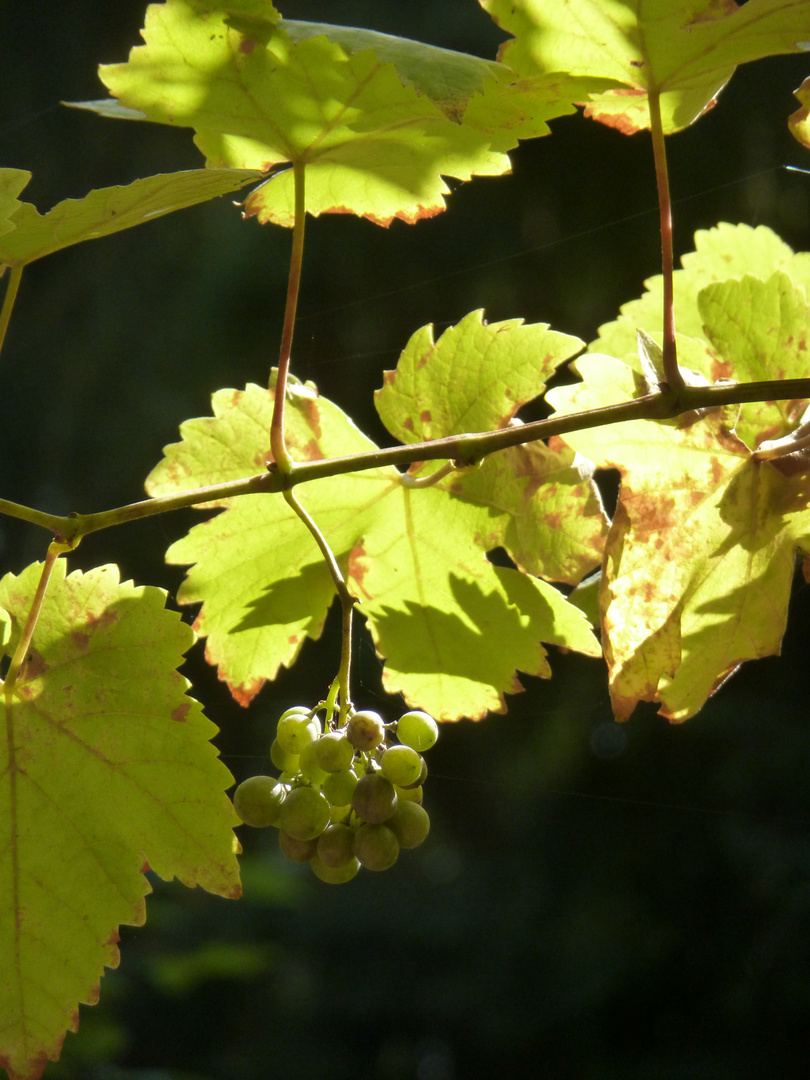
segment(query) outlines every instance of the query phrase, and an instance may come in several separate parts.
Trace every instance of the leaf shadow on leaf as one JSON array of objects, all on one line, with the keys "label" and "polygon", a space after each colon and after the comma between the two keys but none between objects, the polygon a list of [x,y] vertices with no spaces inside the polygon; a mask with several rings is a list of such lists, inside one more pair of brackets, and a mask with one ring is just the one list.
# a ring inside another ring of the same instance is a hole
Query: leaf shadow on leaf
[{"label": "leaf shadow on leaf", "polygon": [[736,545],[754,553],[773,544],[780,531],[785,527],[790,516],[807,510],[809,500],[807,485],[788,478],[768,462],[750,461],[730,481],[720,501],[718,513],[730,531],[714,553],[715,557],[727,555]]},{"label": "leaf shadow on leaf", "polygon": [[271,583],[261,596],[247,604],[248,610],[232,628],[232,633],[256,629],[272,625],[289,625],[298,627],[306,623],[306,633],[316,637],[321,631],[327,610],[335,593],[335,588],[325,562],[319,561],[307,565],[294,575]]},{"label": "leaf shadow on leaf", "polygon": [[[390,666],[403,673],[433,674],[460,677],[515,692],[521,688],[515,676],[516,666],[537,676],[550,674],[538,633],[532,636],[522,611],[495,592],[485,594],[477,584],[450,574],[449,582],[455,603],[469,622],[459,615],[437,607],[406,601],[404,610],[385,606],[374,612],[373,617],[380,652],[390,660]],[[527,655],[527,632],[531,637],[530,650],[535,656]],[[550,607],[539,597],[552,616]]]}]

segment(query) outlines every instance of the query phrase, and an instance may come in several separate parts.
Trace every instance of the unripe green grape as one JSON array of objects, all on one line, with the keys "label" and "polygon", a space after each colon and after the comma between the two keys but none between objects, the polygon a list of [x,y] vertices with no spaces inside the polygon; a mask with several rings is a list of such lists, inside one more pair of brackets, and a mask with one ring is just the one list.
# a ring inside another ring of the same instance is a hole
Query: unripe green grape
[{"label": "unripe green grape", "polygon": [[358,872],[360,868],[360,862],[354,857],[346,863],[338,867],[332,867],[322,861],[316,853],[309,861],[312,870],[320,880],[330,884],[344,883],[352,879]]},{"label": "unripe green grape", "polygon": [[398,719],[396,731],[399,742],[419,752],[429,749],[434,745],[438,737],[438,726],[435,720],[425,712],[418,710],[414,710],[406,713]]},{"label": "unripe green grape", "polygon": [[283,748],[276,738],[271,745],[269,755],[271,763],[281,772],[297,775],[299,770],[299,755],[291,753]]},{"label": "unripe green grape", "polygon": [[420,770],[419,774],[414,782],[408,785],[401,785],[404,787],[421,787],[427,778],[428,774],[428,769],[424,758],[420,756]]},{"label": "unripe green grape", "polygon": [[330,773],[323,782],[322,789],[324,795],[333,806],[344,806],[351,803],[358,781],[356,774],[350,768],[339,772]]},{"label": "unripe green grape", "polygon": [[285,720],[289,717],[295,715],[303,715],[309,718],[310,710],[307,706],[301,705],[297,705],[289,708],[283,712],[278,721],[277,724]]},{"label": "unripe green grape", "polygon": [[360,863],[368,869],[375,871],[382,871],[391,867],[397,860],[399,853],[399,843],[395,835],[387,825],[365,823],[358,828],[355,838],[355,854]]},{"label": "unripe green grape", "polygon": [[322,769],[329,773],[334,773],[348,769],[351,765],[354,753],[354,748],[348,738],[341,732],[336,731],[324,734],[315,742],[318,763]]},{"label": "unripe green grape", "polygon": [[282,852],[289,860],[296,862],[308,862],[316,853],[316,839],[302,840],[292,837],[283,831],[279,831],[279,845]]},{"label": "unripe green grape", "polygon": [[317,739],[319,734],[319,724],[306,714],[294,713],[280,719],[277,730],[276,740],[283,749],[292,754],[300,754],[306,746]]},{"label": "unripe green grape", "polygon": [[378,772],[366,774],[358,780],[352,800],[352,809],[362,821],[374,824],[380,824],[388,820],[393,814],[397,805],[397,795],[392,783]]},{"label": "unripe green grape", "polygon": [[396,836],[401,849],[410,849],[419,846],[426,838],[430,829],[430,822],[428,814],[419,803],[403,801],[399,803],[394,814],[386,824]]},{"label": "unripe green grape", "polygon": [[327,827],[317,840],[317,855],[327,866],[336,867],[344,865],[354,857],[354,845],[355,831],[346,824],[334,824]]},{"label": "unripe green grape", "polygon": [[403,745],[395,745],[385,750],[380,762],[382,774],[393,784],[406,788],[419,782],[423,764],[420,756],[413,748]]},{"label": "unripe green grape", "polygon": [[371,711],[362,711],[354,714],[347,724],[346,733],[347,737],[354,748],[361,751],[371,751],[384,740],[385,732],[382,719],[378,713]]},{"label": "unripe green grape", "polygon": [[421,785],[417,785],[409,788],[405,788],[395,787],[399,801],[414,802],[421,806],[423,799],[423,789]]},{"label": "unripe green grape", "polygon": [[258,775],[249,778],[241,783],[235,790],[233,798],[234,807],[242,822],[253,827],[262,828],[275,824],[278,820],[282,804],[287,790],[274,777]]},{"label": "unripe green grape", "polygon": [[311,787],[298,787],[290,791],[283,802],[279,819],[279,825],[283,832],[298,840],[308,840],[316,838],[328,826],[330,806],[326,798],[318,791]]},{"label": "unripe green grape", "polygon": [[341,806],[330,806],[330,822],[333,824],[349,824],[352,812],[349,804]]},{"label": "unripe green grape", "polygon": [[308,744],[302,751],[299,758],[299,769],[302,776],[315,786],[320,787],[329,774],[320,766],[317,754],[317,748],[321,738]]}]

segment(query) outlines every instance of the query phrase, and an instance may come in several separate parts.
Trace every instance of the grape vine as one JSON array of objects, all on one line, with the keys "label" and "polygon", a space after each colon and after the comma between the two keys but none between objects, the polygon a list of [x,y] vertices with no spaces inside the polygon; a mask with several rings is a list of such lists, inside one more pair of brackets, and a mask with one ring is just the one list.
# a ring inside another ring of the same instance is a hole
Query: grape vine
[{"label": "grape vine", "polygon": [[[206,168],[150,177],[60,203],[44,215],[19,198],[31,176],[21,169],[0,169],[0,270],[8,276],[0,317],[2,349],[28,265],[68,246],[99,239],[250,185],[242,216],[291,230],[291,255],[278,358],[263,382],[214,392],[211,415],[186,421],[145,482],[148,499],[92,513],[54,514],[0,497],[0,512],[51,534],[43,560],[0,580],[0,636],[6,737],[0,769],[0,948],[9,974],[0,988],[0,1061],[12,1080],[36,1080],[75,1025],[78,1003],[95,1001],[103,968],[118,964],[117,927],[145,920],[146,860],[155,873],[235,899],[241,892],[234,827],[277,828],[281,853],[326,883],[347,883],[362,869],[384,871],[428,839],[430,823],[421,795],[439,723],[505,711],[522,673],[550,678],[549,645],[604,659],[614,716],[621,721],[649,700],[671,721],[691,718],[740,664],[779,651],[796,554],[810,566],[810,498],[807,483],[810,254],[794,252],[768,229],[725,225],[697,234],[694,251],[675,269],[666,139],[700,120],[740,63],[808,49],[810,8],[797,0],[749,0],[746,5],[676,2],[654,19],[632,0],[479,0],[509,38],[493,60],[367,31],[288,20],[267,0],[168,0],[148,6],[142,38],[127,60],[99,68],[110,98],[73,104],[111,118],[191,128]],[[508,172],[510,152],[580,106],[586,116],[628,135],[649,130],[660,214],[662,273],[589,344],[541,323],[489,322],[476,310],[436,338],[432,326],[415,332],[374,397],[378,415],[396,445],[377,447],[338,406],[294,374],[294,342],[307,216],[347,212],[380,225],[420,222],[446,210],[449,185]],[[341,610],[340,655],[314,702],[283,711],[267,754],[277,775],[253,774],[236,786],[209,741],[215,732],[177,668],[197,637],[236,701],[246,707],[320,632],[335,597]],[[121,581],[115,566],[67,573],[70,554],[94,532],[193,506],[208,515],[166,552],[166,562],[188,567],[177,603],[201,605],[192,631],[166,606],[162,590]],[[351,671],[360,617],[374,645],[399,719],[354,706]],[[622,482],[616,512],[608,519],[593,477],[596,469],[618,469]],[[789,126],[808,147],[806,83]],[[541,398],[550,416],[525,422],[519,412]],[[505,567],[488,557],[498,547],[510,557]],[[567,364],[580,382],[556,378]]]}]

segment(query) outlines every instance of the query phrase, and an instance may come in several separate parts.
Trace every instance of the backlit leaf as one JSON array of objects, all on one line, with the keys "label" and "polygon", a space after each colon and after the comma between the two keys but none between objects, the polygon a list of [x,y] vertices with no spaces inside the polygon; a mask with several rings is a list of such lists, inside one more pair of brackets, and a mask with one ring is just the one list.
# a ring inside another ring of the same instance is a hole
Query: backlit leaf
[{"label": "backlit leaf", "polygon": [[799,100],[801,107],[788,118],[789,129],[796,139],[806,147],[810,149],[810,77],[808,77],[794,93],[795,97]]},{"label": "backlit leaf", "polygon": [[650,127],[648,92],[659,92],[664,133],[671,133],[690,125],[709,107],[739,64],[776,54],[802,51],[810,37],[810,7],[805,0],[750,0],[741,8],[732,0],[481,0],[482,5],[514,39],[502,46],[500,58],[521,76],[560,71],[576,76],[610,78],[621,84],[619,89],[591,94],[585,114],[629,134]]},{"label": "backlit leaf", "polygon": [[[65,1029],[77,1030],[79,1004],[96,1002],[103,968],[118,966],[118,925],[144,923],[148,884],[144,870],[225,896],[240,895],[232,827],[237,821],[224,790],[233,781],[208,740],[216,731],[196,702],[186,696],[187,682],[176,670],[194,637],[176,614],[165,611],[163,591],[120,583],[115,566],[65,576],[64,560],[55,564],[25,666],[5,710],[6,736],[0,748],[0,940],[0,1059],[12,1077],[38,1078],[48,1059],[58,1057]],[[11,615],[15,642],[29,611],[42,568],[35,563],[18,576],[6,575],[0,583],[0,605]]]},{"label": "backlit leaf", "polygon": [[[187,207],[236,191],[261,177],[256,170],[221,169],[217,170],[200,169],[159,175],[137,180],[128,185],[93,190],[81,199],[65,199],[42,216],[31,203],[18,203],[12,223],[14,230],[0,237],[0,271],[4,266],[22,266],[68,246],[121,231]],[[26,184],[31,174],[26,172]]]},{"label": "backlit leaf", "polygon": [[[677,331],[695,338],[702,337],[704,320],[698,301],[699,293],[711,283],[751,275],[765,280],[781,269],[798,286],[802,286],[810,292],[810,252],[796,253],[769,228],[721,223],[714,228],[695,232],[695,251],[685,254],[681,260],[683,269],[675,271],[673,277]],[[663,277],[656,275],[645,282],[645,292],[642,297],[622,305],[619,318],[600,327],[597,339],[589,348],[619,357],[637,353],[636,332],[639,327],[652,334],[663,328]],[[718,368],[709,376],[713,381],[725,373]]]},{"label": "backlit leaf", "polygon": [[17,197],[31,179],[31,173],[23,170],[4,168],[0,170],[0,236],[14,229],[15,225],[12,219],[22,206]]},{"label": "backlit leaf", "polygon": [[272,170],[272,176],[245,201],[245,214],[289,226],[294,220],[294,183],[291,162],[306,165],[306,206],[309,213],[355,213],[386,226],[396,217],[411,222],[441,212],[448,189],[443,176],[467,181],[474,175],[497,175],[510,170],[506,153],[519,139],[547,133],[546,119],[573,111],[578,82],[562,74],[530,79],[513,91],[514,73],[492,61],[369,31],[280,19],[271,3],[239,4],[213,0],[170,0],[149,6],[143,36],[146,44],[132,50],[127,63],[101,67],[101,79],[131,117],[136,112],[153,121],[195,128],[195,140],[210,166]]},{"label": "backlit leaf", "polygon": [[[639,700],[661,701],[661,713],[678,721],[693,715],[717,687],[743,661],[778,652],[784,629],[796,550],[806,551],[810,540],[807,474],[752,459],[750,449],[762,440],[783,437],[796,427],[807,402],[755,404],[709,411],[705,417],[688,416],[666,423],[638,421],[567,435],[566,441],[600,466],[618,468],[622,477],[620,498],[608,537],[600,600],[614,711],[619,718],[628,717]],[[697,341],[688,345],[692,355],[733,380],[746,381],[803,373],[810,320],[805,292],[780,271],[765,281],[749,276],[705,286],[698,300],[712,350],[707,353]],[[585,385],[559,388],[546,395],[561,413],[625,400],[638,392],[638,374],[628,362],[593,353],[575,363]]]},{"label": "backlit leaf", "polygon": [[[555,530],[565,535],[562,516],[585,514],[585,525],[571,526],[571,536],[537,570],[573,582],[600,562],[605,517],[588,479],[573,464],[569,449],[526,455],[522,473],[506,493],[497,492],[498,454],[475,473],[452,475],[431,487],[412,487],[391,467],[315,481],[297,489],[297,494],[319,526],[342,565],[385,665],[385,685],[444,720],[504,708],[504,693],[519,690],[516,669],[547,677],[550,672],[542,642],[559,644],[596,656],[600,651],[586,620],[551,586],[518,570],[495,568],[485,553],[501,543],[513,546],[523,565],[532,562],[531,531],[538,527],[538,545]],[[311,536],[280,495],[245,496],[224,504],[224,512],[173,545],[166,558],[192,567],[178,597],[182,603],[203,602],[195,627],[208,637],[207,655],[240,702],[247,703],[266,680],[294,661],[305,638],[319,636],[334,589]],[[402,372],[391,376],[379,398],[387,424],[413,439],[419,424],[439,438],[467,418],[505,420],[542,385],[542,378],[580,345],[577,340],[515,323],[487,327],[476,312],[433,346],[430,332],[421,331],[403,353]],[[182,442],[170,447],[147,483],[152,496],[256,473],[267,459],[274,392],[250,385],[244,392],[222,391],[214,397],[214,418],[189,421],[181,427]],[[314,387],[293,385],[286,407],[288,449],[295,460],[354,454],[374,447],[336,406],[315,394]],[[451,381],[463,406],[460,415],[446,413],[446,378]],[[413,401],[420,400],[437,420],[416,417],[411,427]]]}]

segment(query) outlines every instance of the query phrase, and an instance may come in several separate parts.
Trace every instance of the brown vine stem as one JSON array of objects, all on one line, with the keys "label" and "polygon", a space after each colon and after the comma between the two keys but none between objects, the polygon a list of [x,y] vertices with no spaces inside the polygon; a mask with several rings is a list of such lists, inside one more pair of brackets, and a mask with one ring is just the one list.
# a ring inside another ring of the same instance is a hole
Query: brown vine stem
[{"label": "brown vine stem", "polygon": [[284,319],[275,386],[274,406],[270,433],[271,453],[278,470],[286,476],[291,472],[293,463],[286,446],[284,426],[287,379],[289,370],[297,304],[300,287],[303,254],[306,210],[305,195],[305,163],[297,160],[293,165],[295,192],[295,210],[291,256]]},{"label": "brown vine stem", "polygon": [[16,298],[18,293],[20,283],[24,267],[19,265],[11,268],[10,274],[0,314],[0,351],[2,349]]},{"label": "brown vine stem", "polygon": [[570,432],[636,420],[666,421],[688,412],[750,402],[810,399],[810,378],[683,388],[676,396],[667,388],[621,403],[482,433],[468,433],[425,442],[376,450],[356,455],[295,463],[292,474],[284,475],[271,466],[268,471],[242,479],[192,489],[172,495],[162,496],[91,514],[52,515],[0,498],[0,513],[47,529],[68,546],[75,547],[87,534],[133,521],[207,503],[216,503],[246,494],[279,493],[301,483],[344,474],[439,459],[452,460],[456,467],[474,463],[499,450]]},{"label": "brown vine stem", "polygon": [[332,550],[316,523],[291,490],[283,490],[283,497],[310,532],[318,546],[326,563],[338,593],[342,610],[342,635],[341,658],[338,679],[340,690],[340,698],[339,727],[343,727],[347,719],[347,710],[351,700],[350,684],[353,610],[356,598],[351,594]]},{"label": "brown vine stem", "polygon": [[672,393],[677,393],[685,385],[678,366],[675,333],[673,278],[674,266],[672,216],[665,143],[660,106],[660,96],[657,89],[649,89],[648,96],[652,139],[659,205],[662,249],[663,299],[663,378]]}]

